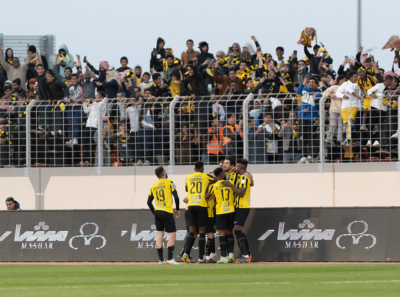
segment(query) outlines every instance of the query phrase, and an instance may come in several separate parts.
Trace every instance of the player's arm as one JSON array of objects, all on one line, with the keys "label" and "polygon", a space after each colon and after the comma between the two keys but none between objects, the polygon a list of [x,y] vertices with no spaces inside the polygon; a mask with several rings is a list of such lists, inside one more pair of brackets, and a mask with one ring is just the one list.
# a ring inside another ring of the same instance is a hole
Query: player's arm
[{"label": "player's arm", "polygon": [[222,185],[230,188],[234,191],[235,194],[241,197],[243,197],[246,191],[246,188],[242,187],[239,188],[239,189],[234,186],[230,181],[224,181],[223,180]]},{"label": "player's arm", "polygon": [[252,175],[248,172],[247,172],[243,175],[249,178],[251,182],[250,185],[250,187],[253,187],[254,185],[254,180]]},{"label": "player's arm", "polygon": [[207,200],[215,200],[214,189],[214,184],[212,187],[211,185],[208,191],[208,193],[206,193],[205,198]]},{"label": "player's arm", "polygon": [[210,175],[212,174],[207,174],[207,176],[209,180],[209,184],[213,184],[213,183],[217,182],[217,181],[214,176]]},{"label": "player's arm", "polygon": [[173,189],[172,194],[174,198],[175,202],[175,212],[176,218],[179,218],[180,214],[179,207],[179,199],[178,194],[176,190],[177,189]]},{"label": "player's arm", "polygon": [[155,210],[152,201],[153,203],[154,197],[152,192],[150,192],[150,195],[149,193],[147,204],[152,213],[154,214],[154,210]]}]

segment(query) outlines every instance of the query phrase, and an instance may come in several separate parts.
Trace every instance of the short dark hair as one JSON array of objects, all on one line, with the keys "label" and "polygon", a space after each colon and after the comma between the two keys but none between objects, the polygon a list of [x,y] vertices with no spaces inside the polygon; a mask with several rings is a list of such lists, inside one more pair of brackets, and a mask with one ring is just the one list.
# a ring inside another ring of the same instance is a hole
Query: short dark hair
[{"label": "short dark hair", "polygon": [[219,167],[215,169],[214,172],[214,176],[219,176],[223,171],[224,170],[220,167]]},{"label": "short dark hair", "polygon": [[388,80],[393,81],[393,77],[390,75],[386,75],[384,80],[386,81],[390,81]]},{"label": "short dark hair", "polygon": [[24,92],[22,92],[18,94],[18,98],[19,97],[26,99],[27,97],[26,93]]},{"label": "short dark hair", "polygon": [[65,72],[65,71],[69,69],[71,72],[72,73],[73,72],[71,67],[66,67],[64,70],[64,74]]},{"label": "short dark hair", "polygon": [[345,75],[339,75],[336,80],[337,84],[339,84],[339,81],[343,79],[347,79]]},{"label": "short dark hair", "polygon": [[73,77],[76,77],[79,81],[79,76],[75,73],[71,75],[71,79]]},{"label": "short dark hair", "polygon": [[44,65],[43,64],[39,64],[35,67],[43,67],[44,69]]},{"label": "short dark hair", "polygon": [[235,116],[235,114],[233,113],[228,113],[227,115],[227,119],[233,117],[231,116]]},{"label": "short dark hair", "polygon": [[158,73],[155,73],[155,75],[154,73],[152,77],[154,82],[156,80],[160,77],[162,76]]},{"label": "short dark hair", "polygon": [[270,116],[273,117],[272,113],[265,113],[264,115],[264,119],[266,116]]},{"label": "short dark hair", "polygon": [[252,78],[247,78],[245,81],[246,85],[249,81],[252,81]]},{"label": "short dark hair", "polygon": [[196,169],[198,170],[204,167],[204,165],[203,161],[199,160],[200,161],[196,161],[194,164]]},{"label": "short dark hair", "polygon": [[172,54],[168,54],[167,56],[166,54],[166,59],[171,58],[174,60],[174,56]]},{"label": "short dark hair", "polygon": [[236,70],[232,68],[230,69],[229,69],[228,73],[232,72],[232,71],[236,73]]},{"label": "short dark hair", "polygon": [[106,93],[103,91],[99,91],[98,94],[100,94],[104,99],[106,97]]},{"label": "short dark hair", "polygon": [[357,75],[357,72],[355,71],[349,71],[348,76],[348,78],[352,77],[353,75]]},{"label": "short dark hair", "polygon": [[236,166],[236,162],[234,158],[232,157],[226,157],[225,160],[228,160],[232,166]]},{"label": "short dark hair", "polygon": [[125,95],[126,94],[122,91],[118,91],[117,94],[119,94],[120,93]]},{"label": "short dark hair", "polygon": [[146,75],[148,75],[150,77],[151,76],[149,72],[144,72],[143,76]]},{"label": "short dark hair", "polygon": [[152,91],[148,88],[144,90],[144,92],[149,91],[150,92]]},{"label": "short dark hair", "polygon": [[237,162],[237,164],[241,164],[244,165],[247,169],[247,166],[249,162],[248,160],[244,159],[238,159]]},{"label": "short dark hair", "polygon": [[155,174],[159,179],[161,176],[165,171],[163,167],[164,166],[160,166],[156,168],[155,170]]},{"label": "short dark hair", "polygon": [[12,89],[12,87],[11,86],[7,84],[8,85],[4,85],[3,90],[5,91],[10,89],[11,91]]},{"label": "short dark hair", "polygon": [[7,197],[5,201],[8,202],[10,201],[14,203],[16,202],[13,197],[8,197],[8,199]]},{"label": "short dark hair", "polygon": [[278,46],[276,49],[276,51],[281,50],[283,51],[281,52],[284,52],[284,48],[282,46]]},{"label": "short dark hair", "polygon": [[127,124],[123,121],[120,121],[118,124],[118,126],[124,125]]},{"label": "short dark hair", "polygon": [[311,81],[309,80],[314,80],[317,85],[318,83],[318,79],[316,77],[312,77],[308,80]]},{"label": "short dark hair", "polygon": [[232,83],[238,84],[237,83],[236,81],[230,81],[229,84],[230,87]]},{"label": "short dark hair", "polygon": [[192,39],[188,39],[186,42],[186,45],[189,41],[190,42],[194,43]]},{"label": "short dark hair", "polygon": [[378,70],[380,70],[384,72],[386,71],[382,68],[378,68]]},{"label": "short dark hair", "polygon": [[314,44],[313,50],[321,48],[320,47],[317,43],[315,46]]}]

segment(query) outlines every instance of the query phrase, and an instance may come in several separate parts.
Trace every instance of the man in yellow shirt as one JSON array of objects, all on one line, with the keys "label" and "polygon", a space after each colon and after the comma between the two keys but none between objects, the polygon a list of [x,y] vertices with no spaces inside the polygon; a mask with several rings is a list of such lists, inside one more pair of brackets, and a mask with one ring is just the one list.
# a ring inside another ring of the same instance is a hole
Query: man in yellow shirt
[{"label": "man in yellow shirt", "polygon": [[[176,236],[176,226],[173,214],[175,214],[178,219],[180,215],[179,208],[179,198],[177,193],[175,184],[171,181],[167,179],[168,176],[163,167],[161,166],[156,168],[155,173],[158,178],[158,181],[152,185],[148,198],[147,204],[155,217],[155,222],[157,233],[156,245],[159,258],[159,264],[178,264],[173,258],[174,247]],[[163,247],[162,242],[164,235],[164,231],[167,232],[169,237],[168,242],[168,257],[167,261],[164,261],[163,254]],[[175,204],[175,212],[173,209],[173,198],[174,196]],[[153,205],[153,200],[155,200],[155,208]]]},{"label": "man in yellow shirt", "polygon": [[222,264],[229,263],[232,258],[234,257],[233,252],[229,254],[229,261],[227,255],[228,248],[227,243],[225,236],[226,234],[231,235],[234,226],[235,204],[235,198],[234,193],[232,189],[224,185],[225,178],[225,173],[222,168],[218,168],[214,170],[215,180],[216,178],[217,182],[211,186],[210,191],[211,196],[207,198],[211,200],[215,199],[216,207],[216,229],[218,230],[219,236],[221,255],[221,260],[216,263]]},{"label": "man in yellow shirt", "polygon": [[249,177],[245,176],[247,166],[249,162],[245,159],[237,160],[236,172],[238,175],[236,186],[230,182],[222,183],[231,188],[234,192],[236,196],[235,210],[234,225],[234,232],[236,236],[238,244],[240,248],[242,253],[242,257],[235,262],[242,263],[247,263],[251,261],[247,239],[243,233],[243,229],[250,210],[251,181]]},{"label": "man in yellow shirt", "polygon": [[194,236],[197,227],[199,230],[199,256],[198,263],[205,263],[204,254],[206,241],[205,237],[205,233],[208,222],[208,206],[206,198],[207,189],[210,183],[214,182],[214,178],[210,175],[204,173],[204,163],[201,161],[195,161],[195,173],[188,175],[185,184],[185,188],[188,193],[188,210],[190,214],[190,222],[189,233],[186,239],[185,246],[185,252],[182,258],[184,262],[190,263],[189,255],[194,241]]}]

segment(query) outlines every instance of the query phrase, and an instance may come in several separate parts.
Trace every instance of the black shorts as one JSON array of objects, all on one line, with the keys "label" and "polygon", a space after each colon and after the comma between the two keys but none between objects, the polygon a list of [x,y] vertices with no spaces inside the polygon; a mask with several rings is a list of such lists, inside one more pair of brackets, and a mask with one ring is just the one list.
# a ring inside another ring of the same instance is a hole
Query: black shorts
[{"label": "black shorts", "polygon": [[208,224],[208,209],[207,207],[195,206],[189,206],[188,208],[190,215],[190,226],[202,227],[206,227]]},{"label": "black shorts", "polygon": [[[188,234],[190,231],[190,214],[189,210],[185,210],[185,221]],[[199,233],[199,229],[200,228],[196,227],[196,233]]]},{"label": "black shorts", "polygon": [[216,215],[216,229],[219,230],[224,230],[229,229],[227,230],[232,230],[234,226],[234,219],[235,213],[233,212],[231,213]]},{"label": "black shorts", "polygon": [[236,208],[235,211],[234,221],[234,225],[242,226],[243,227],[247,218],[249,214],[249,208]]},{"label": "black shorts", "polygon": [[167,212],[163,211],[157,211],[157,210],[154,212],[155,218],[156,231],[165,231],[168,233],[176,232],[176,226],[174,218],[172,213]]},{"label": "black shorts", "polygon": [[216,231],[215,226],[216,222],[215,217],[208,217],[208,224],[206,228],[206,233],[215,233]]}]

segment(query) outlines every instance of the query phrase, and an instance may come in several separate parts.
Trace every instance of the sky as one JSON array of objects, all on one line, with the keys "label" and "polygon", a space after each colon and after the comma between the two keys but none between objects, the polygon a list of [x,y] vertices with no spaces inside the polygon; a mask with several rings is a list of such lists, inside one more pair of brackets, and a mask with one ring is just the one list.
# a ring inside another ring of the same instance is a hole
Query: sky
[{"label": "sky", "polygon": [[[36,0],[32,6],[32,1],[16,0],[12,3],[16,13],[2,13],[0,20],[0,27],[4,35],[41,35],[52,34],[56,36],[57,49],[62,42],[68,45],[70,54],[86,56],[89,62],[97,67],[100,60],[105,60],[117,68],[121,57],[126,55],[129,60],[128,66],[142,65],[144,71],[148,71],[151,51],[155,48],[157,38],[162,37],[166,42],[165,47],[171,47],[178,58],[186,48],[186,39],[193,39],[197,48],[199,41],[207,41],[210,46],[210,52],[214,53],[219,50],[226,52],[233,42],[238,42],[242,47],[245,42],[252,42],[250,36],[255,35],[260,43],[264,53],[270,53],[276,58],[275,48],[282,45],[285,49],[285,60],[297,49],[299,59],[304,58],[303,46],[296,44],[304,27],[315,27],[318,41],[323,43],[333,58],[333,66],[336,71],[346,56],[354,55],[358,52],[357,35],[357,0],[337,0],[333,1],[309,0],[287,0],[275,1],[265,0],[250,2],[239,0],[222,1],[218,0],[204,0],[197,2],[182,0],[159,1],[117,0],[113,1],[105,0],[69,0],[63,4],[50,0]],[[395,21],[400,10],[400,1],[390,0],[362,0],[362,42],[364,50],[375,48],[371,52],[381,67],[387,70],[391,69],[394,53],[381,49],[390,36],[399,34]]]}]

